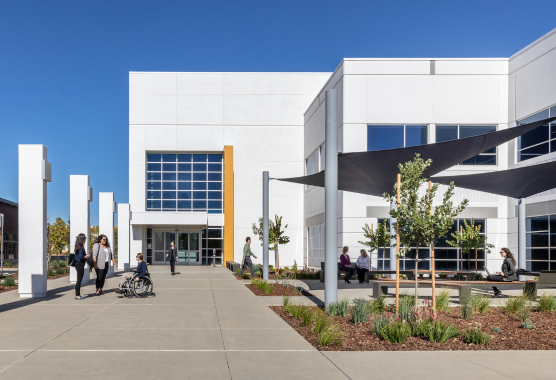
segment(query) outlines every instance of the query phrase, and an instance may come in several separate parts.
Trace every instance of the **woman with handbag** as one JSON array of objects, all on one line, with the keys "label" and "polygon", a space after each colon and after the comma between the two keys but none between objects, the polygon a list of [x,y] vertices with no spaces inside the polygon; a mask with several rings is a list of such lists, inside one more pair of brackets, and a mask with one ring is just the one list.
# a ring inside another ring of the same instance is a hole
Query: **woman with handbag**
[{"label": "woman with handbag", "polygon": [[111,250],[110,245],[106,236],[101,233],[97,239],[93,247],[93,254],[94,266],[97,277],[96,280],[96,295],[100,296],[104,293],[102,292],[106,276],[110,267],[110,261],[112,261],[115,267],[117,265],[114,256]]},{"label": "woman with handbag", "polygon": [[81,296],[80,291],[82,281],[84,274],[85,263],[86,259],[90,257],[90,254],[87,254],[84,248],[86,243],[87,239],[85,234],[81,233],[76,239],[76,242],[74,248],[74,266],[76,270],[77,274],[77,278],[75,286],[75,300],[82,300],[86,298]]}]

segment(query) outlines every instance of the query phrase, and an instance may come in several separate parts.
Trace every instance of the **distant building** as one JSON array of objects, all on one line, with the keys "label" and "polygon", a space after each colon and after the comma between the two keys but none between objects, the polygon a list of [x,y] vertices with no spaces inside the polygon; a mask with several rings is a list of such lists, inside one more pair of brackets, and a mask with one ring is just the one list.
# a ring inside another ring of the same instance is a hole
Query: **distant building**
[{"label": "distant building", "polygon": [[18,204],[8,200],[0,198],[0,214],[4,214],[4,233],[2,241],[4,256],[4,262],[9,262],[16,265],[18,261],[18,247],[17,243],[18,239]]}]

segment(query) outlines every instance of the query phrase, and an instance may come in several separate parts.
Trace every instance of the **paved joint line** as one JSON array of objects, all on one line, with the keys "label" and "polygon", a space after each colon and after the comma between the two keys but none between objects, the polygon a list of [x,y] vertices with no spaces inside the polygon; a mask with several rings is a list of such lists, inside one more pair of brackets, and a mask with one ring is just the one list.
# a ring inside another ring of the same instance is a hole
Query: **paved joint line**
[{"label": "paved joint line", "polygon": [[[231,370],[230,367],[229,362],[226,351],[225,342],[224,342],[222,330],[219,318],[218,311],[214,294],[214,290],[211,290],[211,294],[212,292],[214,306],[217,318],[218,324],[220,331],[222,343],[224,349],[224,353],[226,360],[226,362],[228,369],[230,380],[232,380]],[[209,274],[209,280],[210,278],[210,272]]]},{"label": "paved joint line", "polygon": [[1,373],[23,359],[24,359],[47,345],[56,339],[60,337],[66,333],[77,327],[83,323],[97,315],[118,301],[114,301],[114,302],[91,316],[72,327],[71,327],[57,336],[53,338],[44,344],[33,350],[26,355],[16,361],[3,369],[0,372]]},{"label": "paved joint line", "polygon": [[325,355],[324,355],[323,351],[320,351],[316,350],[326,359],[342,373],[348,379],[353,380],[350,377],[329,358]]},{"label": "paved joint line", "polygon": [[498,373],[503,376],[510,377],[510,378],[518,380],[519,378],[514,377],[505,373],[499,371],[486,366],[458,355],[452,352],[450,352],[448,351],[449,354],[473,364],[484,368],[496,373]]}]

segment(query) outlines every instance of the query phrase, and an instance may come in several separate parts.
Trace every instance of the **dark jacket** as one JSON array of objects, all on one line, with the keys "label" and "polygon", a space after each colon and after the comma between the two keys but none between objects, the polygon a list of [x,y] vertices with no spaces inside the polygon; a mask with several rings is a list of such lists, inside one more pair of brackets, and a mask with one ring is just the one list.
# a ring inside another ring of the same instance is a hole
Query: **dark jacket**
[{"label": "dark jacket", "polygon": [[141,278],[147,273],[147,265],[145,261],[141,261],[138,265],[136,271],[137,274],[138,272],[138,277]]},{"label": "dark jacket", "polygon": [[84,263],[85,262],[85,258],[86,252],[84,248],[81,248],[79,251],[75,252],[75,262],[80,262]]},{"label": "dark jacket", "polygon": [[177,249],[175,246],[174,248],[170,248],[169,254],[169,258],[175,260],[177,257]]},{"label": "dark jacket", "polygon": [[511,258],[505,258],[503,263],[502,266],[501,270],[504,275],[504,281],[514,281],[518,280],[518,276],[517,273],[516,268]]}]

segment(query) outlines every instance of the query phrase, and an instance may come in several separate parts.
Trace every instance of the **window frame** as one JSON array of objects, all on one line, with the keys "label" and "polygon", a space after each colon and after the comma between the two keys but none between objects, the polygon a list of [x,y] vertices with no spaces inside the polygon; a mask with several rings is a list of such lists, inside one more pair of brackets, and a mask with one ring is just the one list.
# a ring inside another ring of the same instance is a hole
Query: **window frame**
[{"label": "window frame", "polygon": [[[460,134],[461,127],[494,127],[494,131],[498,131],[498,124],[435,124],[435,142],[438,143],[449,141],[456,141],[453,140],[438,141],[438,127],[457,127],[457,136],[456,140],[461,139]],[[470,166],[480,167],[491,166],[498,166],[498,147],[494,147],[495,151],[494,153],[481,153],[465,161],[468,161],[476,157],[481,156],[494,156],[495,160],[495,164],[481,164],[473,163],[466,164],[462,163],[458,163],[457,166],[463,167]],[[467,137],[472,137],[471,135]]]}]

